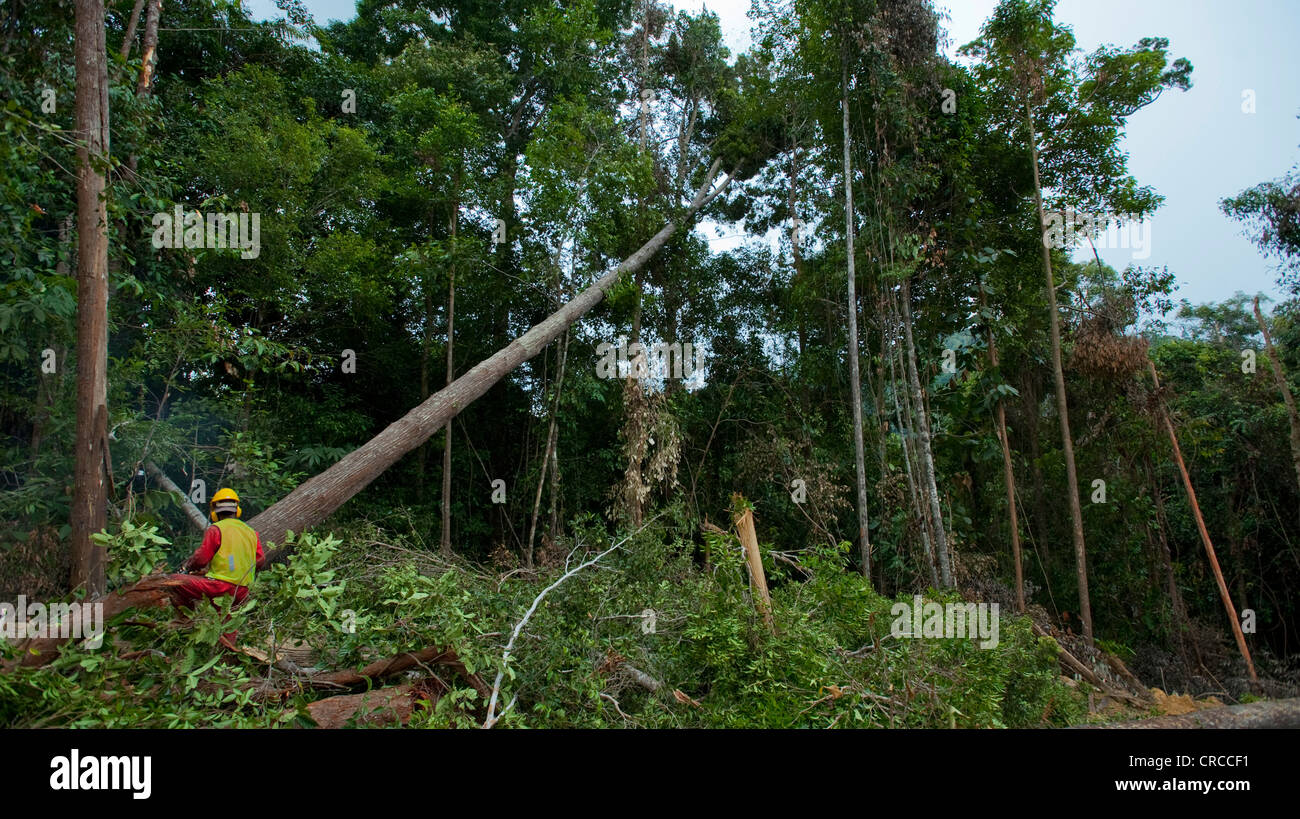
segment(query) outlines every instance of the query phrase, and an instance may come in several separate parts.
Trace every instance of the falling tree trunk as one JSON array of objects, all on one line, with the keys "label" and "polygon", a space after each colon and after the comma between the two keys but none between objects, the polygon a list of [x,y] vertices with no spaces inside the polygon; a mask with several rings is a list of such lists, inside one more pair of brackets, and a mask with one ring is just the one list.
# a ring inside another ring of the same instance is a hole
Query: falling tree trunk
[{"label": "falling tree trunk", "polygon": [[640,269],[680,227],[727,189],[730,177],[711,190],[722,160],[715,160],[699,190],[678,221],[671,221],[628,258],[542,322],[476,366],[325,471],[313,477],[249,522],[260,532],[263,542],[282,543],[287,530],[301,531],[321,522],[407,453],[441,429],[444,424],[523,362],[532,358],[603,299],[606,293],[623,275]]},{"label": "falling tree trunk", "polygon": [[1046,238],[1046,224],[1039,172],[1039,158],[1034,120],[1030,103],[1027,96],[1025,106],[1034,181],[1034,191],[1043,261],[1047,284],[1053,368],[1058,415],[1060,420],[1067,481],[1067,491],[1072,523],[1072,531],[1076,560],[1080,614],[1085,641],[1091,647],[1093,643],[1093,631],[1086,565],[1086,552],[1076,466],[1069,422],[1067,399],[1062,364],[1060,323],[1049,247]]},{"label": "falling tree trunk", "polygon": [[104,170],[109,152],[109,107],[103,0],[76,0],[76,121],[79,134],[77,186],[78,208],[77,398],[73,501],[70,515],[72,560],[71,585],[98,595],[104,588],[104,547],[94,545],[90,535],[105,528],[107,493],[107,439],[106,373],[107,365],[108,233]]},{"label": "falling tree trunk", "polygon": [[1272,370],[1277,381],[1288,413],[1290,428],[1290,445],[1297,478],[1297,487],[1300,488],[1300,415],[1297,411],[1297,406],[1282,368],[1280,359],[1273,346],[1271,335],[1260,310],[1258,296],[1253,301],[1254,314],[1263,335]]},{"label": "falling tree trunk", "polygon": [[[1221,600],[1228,615],[1236,642],[1247,668],[1250,679],[1254,682],[1258,680],[1250,653],[1246,644],[1237,612],[1229,594],[1226,583],[1198,503],[1194,488],[1184,461],[1170,414],[1167,408],[1161,405],[1158,410],[1170,439],[1175,460],[1180,472],[1188,498],[1190,507],[1215,578]],[[1152,377],[1156,390],[1161,388],[1154,362],[1148,360],[1149,373]]]},{"label": "falling tree trunk", "polygon": [[916,351],[914,342],[910,301],[910,277],[904,276],[900,295],[906,351],[906,367],[916,413],[918,429],[918,442],[923,494],[928,494],[930,511],[934,525],[934,541],[941,582],[946,589],[954,585],[948,539],[940,506],[931,442],[931,434],[919,378]]},{"label": "falling tree trunk", "polygon": [[858,536],[863,576],[870,578],[870,546],[868,526],[867,494],[864,455],[861,385],[860,377],[855,264],[854,212],[850,152],[850,133],[847,64],[842,69],[843,172],[844,180],[848,306],[848,352],[857,492]]},{"label": "falling tree trunk", "polygon": [[[1000,396],[995,405],[996,432],[1003,455],[1004,481],[1007,496],[1009,523],[1016,584],[1017,611],[1023,613],[1025,609],[1021,547],[1019,535],[1013,462],[1007,432],[1004,404]],[[991,369],[997,370],[999,363],[995,336],[991,320],[986,324],[990,365]],[[985,290],[981,281],[980,291],[981,305],[986,307]]]},{"label": "falling tree trunk", "polygon": [[[450,556],[452,552],[451,535],[451,482],[452,460],[452,426],[447,424],[445,430],[445,443],[443,457],[441,508],[441,540],[440,547],[444,556]],[[455,245],[458,217],[458,204],[454,203],[450,224],[450,233],[453,247],[449,278],[448,299],[446,374],[446,385],[450,386],[454,380],[454,327],[455,305]]]}]

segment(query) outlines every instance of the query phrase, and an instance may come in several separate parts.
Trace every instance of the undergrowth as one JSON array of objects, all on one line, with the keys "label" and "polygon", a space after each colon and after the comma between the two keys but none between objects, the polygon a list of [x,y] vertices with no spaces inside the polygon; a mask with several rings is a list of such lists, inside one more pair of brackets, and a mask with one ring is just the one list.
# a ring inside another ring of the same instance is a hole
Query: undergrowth
[{"label": "undergrowth", "polygon": [[[797,566],[764,558],[772,592],[774,634],[755,609],[740,548],[734,537],[711,536],[707,554],[651,524],[547,594],[516,640],[501,686],[502,727],[1029,727],[1066,725],[1083,719],[1087,705],[1057,674],[1054,645],[1033,636],[1027,619],[1003,615],[998,646],[982,650],[975,639],[910,639],[890,637],[891,607],[898,602],[874,593],[848,566],[847,546],[802,552]],[[240,644],[263,649],[306,643],[319,668],[341,669],[432,645],[451,649],[490,685],[502,667],[503,646],[534,598],[567,570],[614,545],[594,519],[578,520],[567,565],[505,575],[409,546],[372,526],[358,524],[330,535],[299,536],[294,558],[259,575],[248,605],[229,614],[205,605],[184,623],[172,609],[132,610],[109,622],[102,648],[69,641],[49,666],[0,674],[0,727],[269,727],[313,724],[304,706],[332,692],[300,691],[267,701],[255,693],[285,676],[252,657],[228,653],[216,643],[221,632],[238,628]],[[413,714],[413,727],[458,727],[480,724],[487,708],[480,694],[454,673],[433,668],[450,690]],[[126,528],[108,539],[115,571],[125,576],[148,565],[163,545],[152,530]],[[629,666],[662,683],[655,693],[636,683]],[[932,594],[941,603],[959,598]]]}]

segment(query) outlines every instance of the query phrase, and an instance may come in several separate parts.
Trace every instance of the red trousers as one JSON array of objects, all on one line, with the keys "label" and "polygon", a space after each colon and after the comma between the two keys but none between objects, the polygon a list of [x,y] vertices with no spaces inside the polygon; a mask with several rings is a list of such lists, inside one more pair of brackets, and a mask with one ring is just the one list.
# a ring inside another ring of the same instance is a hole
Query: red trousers
[{"label": "red trousers", "polygon": [[[232,608],[242,605],[248,595],[248,587],[236,585],[226,581],[214,579],[199,575],[182,574],[172,576],[183,583],[174,594],[177,606],[193,609],[195,604],[204,599],[214,600],[224,596],[233,596],[234,600]],[[227,643],[230,648],[234,649],[237,631],[222,634],[222,642]]]}]

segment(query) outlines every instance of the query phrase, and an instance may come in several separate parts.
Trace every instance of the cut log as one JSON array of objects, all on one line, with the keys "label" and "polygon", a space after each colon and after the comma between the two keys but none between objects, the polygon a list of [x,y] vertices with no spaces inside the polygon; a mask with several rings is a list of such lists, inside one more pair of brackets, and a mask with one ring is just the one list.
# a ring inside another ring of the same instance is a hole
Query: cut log
[{"label": "cut log", "polygon": [[[375,437],[320,474],[313,477],[249,522],[266,543],[282,544],[287,530],[302,531],[318,524],[372,482],[379,475],[442,428],[449,420],[525,361],[531,359],[603,299],[606,293],[624,274],[638,270],[665,245],[678,228],[723,192],[730,182],[730,175],[714,190],[713,184],[722,162],[715,159],[703,183],[680,219],[670,221],[638,250],[555,313],[406,414]],[[269,561],[281,561],[290,551],[284,545],[268,554]]]},{"label": "cut log", "polygon": [[1157,717],[1124,722],[1115,722],[1096,725],[1076,726],[1082,728],[1127,729],[1196,729],[1200,728],[1223,729],[1300,728],[1300,697],[1283,700],[1258,702],[1234,706],[1209,708],[1192,713]]},{"label": "cut log", "polygon": [[306,709],[319,728],[335,729],[353,726],[360,727],[392,727],[405,726],[410,720],[416,701],[423,695],[414,685],[405,684],[354,694],[333,696],[307,704]]}]

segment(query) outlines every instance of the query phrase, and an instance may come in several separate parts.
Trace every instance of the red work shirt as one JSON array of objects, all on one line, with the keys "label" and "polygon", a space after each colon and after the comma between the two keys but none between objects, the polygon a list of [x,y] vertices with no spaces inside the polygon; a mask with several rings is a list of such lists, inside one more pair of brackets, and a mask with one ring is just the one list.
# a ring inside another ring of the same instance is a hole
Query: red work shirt
[{"label": "red work shirt", "polygon": [[[205,569],[219,549],[221,542],[221,529],[215,525],[209,527],[206,531],[201,545],[191,557],[188,563],[198,569]],[[264,554],[263,547],[260,539],[260,535],[255,532],[256,538],[256,563],[258,571],[263,568]]]}]

